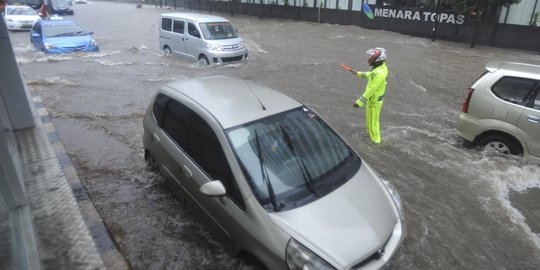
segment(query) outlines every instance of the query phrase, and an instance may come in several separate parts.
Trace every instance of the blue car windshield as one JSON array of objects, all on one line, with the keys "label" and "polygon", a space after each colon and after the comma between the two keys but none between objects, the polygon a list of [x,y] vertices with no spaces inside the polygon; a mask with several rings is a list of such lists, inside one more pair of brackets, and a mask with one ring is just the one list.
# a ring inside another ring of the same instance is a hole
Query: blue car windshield
[{"label": "blue car windshield", "polygon": [[265,118],[242,126],[229,129],[227,133],[235,154],[255,196],[264,207],[272,211],[277,211],[294,208],[310,202],[334,190],[352,177],[357,171],[361,163],[360,159],[338,135],[323,121],[313,112],[306,108],[299,108],[293,110]]},{"label": "blue car windshield", "polygon": [[46,38],[47,37],[60,37],[79,36],[83,36],[87,35],[87,32],[79,26],[77,25],[47,25],[44,29]]},{"label": "blue car windshield", "polygon": [[201,23],[199,24],[202,31],[205,39],[208,40],[229,39],[238,37],[237,33],[233,26],[228,22],[213,22],[211,23]]}]

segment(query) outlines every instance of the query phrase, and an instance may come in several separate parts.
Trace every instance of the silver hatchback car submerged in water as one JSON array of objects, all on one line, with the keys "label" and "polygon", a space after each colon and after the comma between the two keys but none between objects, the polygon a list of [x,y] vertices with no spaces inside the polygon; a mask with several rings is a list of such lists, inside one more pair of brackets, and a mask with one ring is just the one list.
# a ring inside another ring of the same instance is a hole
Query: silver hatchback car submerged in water
[{"label": "silver hatchback car submerged in water", "polygon": [[144,141],[145,157],[151,167],[159,170],[166,181],[180,198],[192,203],[212,220],[227,238],[226,243],[236,252],[246,252],[270,269],[379,269],[386,265],[399,248],[405,236],[404,213],[399,195],[390,183],[380,178],[331,127],[314,112],[296,100],[269,88],[238,79],[217,76],[183,80],[168,84],[160,88],[152,99],[144,119]]}]

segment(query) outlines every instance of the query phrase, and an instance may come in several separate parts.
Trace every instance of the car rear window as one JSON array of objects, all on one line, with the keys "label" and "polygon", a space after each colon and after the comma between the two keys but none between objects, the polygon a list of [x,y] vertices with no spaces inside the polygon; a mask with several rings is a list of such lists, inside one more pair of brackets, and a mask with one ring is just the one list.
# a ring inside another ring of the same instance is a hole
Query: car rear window
[{"label": "car rear window", "polygon": [[498,97],[506,101],[518,104],[524,105],[532,92],[538,83],[539,82],[531,79],[515,77],[504,77],[494,84],[492,88],[492,92]]}]

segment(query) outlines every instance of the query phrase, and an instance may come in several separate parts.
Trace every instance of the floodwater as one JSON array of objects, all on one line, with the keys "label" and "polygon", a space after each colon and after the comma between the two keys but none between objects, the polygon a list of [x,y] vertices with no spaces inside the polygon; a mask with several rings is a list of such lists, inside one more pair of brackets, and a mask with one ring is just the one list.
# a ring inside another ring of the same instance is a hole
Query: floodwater
[{"label": "floodwater", "polygon": [[[224,75],[252,80],[282,91],[316,110],[334,126],[381,176],[395,185],[403,198],[408,226],[406,240],[391,264],[391,269],[540,269],[540,167],[518,158],[500,156],[463,148],[456,135],[456,120],[468,86],[481,74],[486,63],[493,60],[516,61],[540,64],[538,53],[480,46],[469,50],[468,44],[429,40],[390,32],[369,30],[356,27],[283,20],[217,13],[232,20],[249,49],[249,62],[231,65],[201,67],[189,60],[161,55],[158,44],[159,14],[170,10],[149,5],[139,9],[128,3],[95,2],[75,7],[76,16],[68,16],[96,34],[102,52],[89,54],[47,55],[34,51],[27,32],[11,33],[12,44],[25,79],[42,97],[56,129],[82,181],[120,249],[135,269],[235,269],[240,263],[224,246],[195,210],[183,204],[168,191],[159,176],[147,170],[143,160],[142,121],[150,98],[159,86],[179,79],[209,75]],[[381,119],[383,143],[376,146],[371,144],[365,130],[364,112],[351,106],[365,84],[339,68],[339,63],[345,63],[362,70],[367,68],[365,50],[376,45],[388,50],[389,81]]]}]

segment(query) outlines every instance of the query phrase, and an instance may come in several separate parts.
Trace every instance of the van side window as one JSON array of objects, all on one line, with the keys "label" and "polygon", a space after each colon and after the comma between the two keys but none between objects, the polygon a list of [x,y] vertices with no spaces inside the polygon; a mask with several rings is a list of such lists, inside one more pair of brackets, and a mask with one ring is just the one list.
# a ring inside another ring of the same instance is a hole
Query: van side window
[{"label": "van side window", "polygon": [[189,22],[188,25],[188,34],[194,37],[200,38],[200,34],[196,27],[193,23]]},{"label": "van side window", "polygon": [[161,28],[166,31],[171,31],[172,29],[172,19],[168,18],[162,18],[162,21]]},{"label": "van side window", "polygon": [[216,135],[210,127],[201,117],[194,113],[192,120],[192,124],[190,140],[189,154],[198,165],[212,178],[222,182],[231,198],[233,200],[238,204],[243,205],[241,196],[229,166],[227,160]]},{"label": "van side window", "polygon": [[173,32],[181,34],[184,34],[184,21],[176,20],[174,20],[173,23]]},{"label": "van side window", "polygon": [[191,110],[184,105],[174,100],[171,100],[166,108],[165,114],[163,118],[163,128],[166,133],[186,152],[188,148],[189,136],[189,129],[191,114],[192,114]]},{"label": "van side window", "polygon": [[162,127],[163,123],[163,118],[165,110],[170,99],[169,97],[163,94],[159,93],[156,98],[153,107],[153,113],[159,126]]},{"label": "van side window", "polygon": [[498,97],[506,101],[517,104],[522,105],[526,105],[530,99],[532,92],[538,82],[534,80],[522,78],[514,77],[502,77],[492,88],[492,92]]}]

